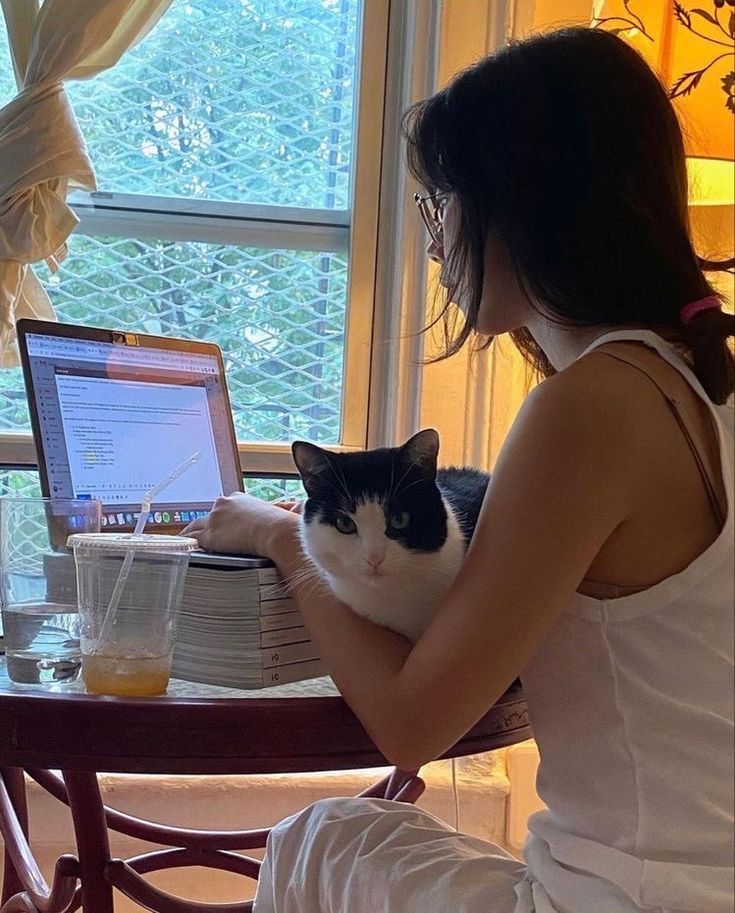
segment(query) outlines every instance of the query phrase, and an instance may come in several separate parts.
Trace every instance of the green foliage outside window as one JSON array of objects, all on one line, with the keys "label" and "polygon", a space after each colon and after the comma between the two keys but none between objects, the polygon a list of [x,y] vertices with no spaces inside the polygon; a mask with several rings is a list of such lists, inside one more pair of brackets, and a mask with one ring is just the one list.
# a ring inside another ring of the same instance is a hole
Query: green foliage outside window
[{"label": "green foliage outside window", "polygon": [[[246,476],[244,480],[245,487],[248,492],[261,498],[273,501],[294,499],[299,500],[306,497],[300,479],[261,478],[254,478]],[[0,497],[20,497],[37,498],[42,496],[38,474],[36,470],[25,470],[0,468]]]},{"label": "green foliage outside window", "polygon": [[[358,0],[176,0],[155,29],[114,68],[91,79],[66,86],[96,169],[99,191],[343,211],[349,208]],[[83,226],[69,239],[70,254],[56,275],[40,264],[37,271],[63,321],[212,340],[223,348],[238,437],[258,441],[289,441],[298,436],[329,444],[340,440],[348,264],[345,252],[256,248],[211,241],[179,241],[158,237],[90,236]],[[0,430],[26,430],[29,426],[21,375],[18,369],[0,372]],[[16,92],[0,16],[0,105]]]}]

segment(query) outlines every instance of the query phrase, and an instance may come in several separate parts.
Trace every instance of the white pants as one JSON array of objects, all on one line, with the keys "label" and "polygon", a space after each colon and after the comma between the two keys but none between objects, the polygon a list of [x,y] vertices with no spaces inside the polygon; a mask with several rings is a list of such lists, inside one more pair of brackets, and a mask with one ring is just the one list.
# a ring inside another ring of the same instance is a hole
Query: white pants
[{"label": "white pants", "polygon": [[405,803],[366,798],[341,798],[322,800],[278,824],[270,834],[253,913],[535,913],[524,865],[495,844],[456,832],[435,816]]}]

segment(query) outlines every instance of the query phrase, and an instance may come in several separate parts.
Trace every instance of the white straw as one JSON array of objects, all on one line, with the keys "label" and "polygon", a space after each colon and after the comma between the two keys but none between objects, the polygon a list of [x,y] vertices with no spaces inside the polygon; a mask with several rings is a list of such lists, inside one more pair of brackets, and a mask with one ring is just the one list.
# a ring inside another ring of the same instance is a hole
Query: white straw
[{"label": "white straw", "polygon": [[[140,515],[131,538],[142,538],[144,528],[146,524],[152,502],[156,496],[200,459],[201,451],[196,451],[154,487],[145,492],[142,500]],[[126,552],[102,625],[97,645],[92,652],[97,654],[108,639],[120,599],[128,576],[136,549],[131,549]]]}]

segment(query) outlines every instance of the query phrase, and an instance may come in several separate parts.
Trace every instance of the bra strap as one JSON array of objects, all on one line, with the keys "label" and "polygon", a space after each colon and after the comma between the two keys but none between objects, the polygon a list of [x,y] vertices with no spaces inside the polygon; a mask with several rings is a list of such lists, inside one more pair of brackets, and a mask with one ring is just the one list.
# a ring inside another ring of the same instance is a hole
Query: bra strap
[{"label": "bra strap", "polygon": [[636,368],[648,378],[659,390],[665,398],[670,409],[683,433],[693,455],[703,482],[715,517],[720,527],[724,525],[726,517],[719,500],[710,472],[707,459],[701,446],[692,433],[688,422],[679,408],[679,400],[668,392],[655,377],[650,374],[646,369],[635,361],[616,353],[605,351],[603,347],[599,347],[596,351]]}]

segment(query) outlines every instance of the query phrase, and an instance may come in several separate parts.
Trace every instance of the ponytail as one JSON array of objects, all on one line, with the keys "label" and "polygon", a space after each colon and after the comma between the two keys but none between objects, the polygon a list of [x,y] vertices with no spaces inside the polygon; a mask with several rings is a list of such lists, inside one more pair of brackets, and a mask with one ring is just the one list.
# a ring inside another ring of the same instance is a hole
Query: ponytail
[{"label": "ponytail", "polygon": [[[725,312],[720,308],[712,307],[697,313],[687,321],[682,323],[680,333],[682,342],[690,350],[693,370],[711,400],[716,404],[722,404],[726,402],[735,389],[735,357],[728,340],[735,335],[735,315]],[[731,272],[735,264],[735,258],[725,261],[712,261],[699,258],[699,263],[702,270]],[[713,292],[713,297],[722,300],[722,296]]]}]

